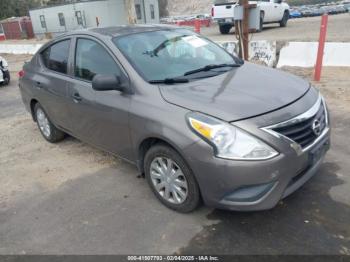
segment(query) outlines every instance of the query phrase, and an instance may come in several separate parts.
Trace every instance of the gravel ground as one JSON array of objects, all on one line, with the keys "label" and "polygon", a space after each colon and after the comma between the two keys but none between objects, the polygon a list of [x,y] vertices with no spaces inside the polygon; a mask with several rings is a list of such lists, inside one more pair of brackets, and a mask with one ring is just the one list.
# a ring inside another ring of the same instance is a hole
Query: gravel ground
[{"label": "gravel ground", "polygon": [[[350,97],[350,69],[342,68],[326,68],[321,82],[316,84],[326,96],[331,111],[333,132],[331,149],[318,175],[297,192],[283,201],[273,210],[262,212],[243,213],[215,210],[204,207],[188,215],[179,214],[169,210],[160,204],[151,193],[144,179],[139,179],[136,168],[112,156],[72,138],[55,145],[45,142],[21,102],[15,74],[11,86],[0,88],[0,254],[168,254],[172,253],[189,254],[343,254],[350,255],[350,190],[349,135],[350,129],[349,103]],[[20,68],[20,64],[30,57],[26,56],[7,56],[12,68]],[[312,69],[283,68],[308,79],[312,79]]]},{"label": "gravel ground", "polygon": [[[280,28],[278,24],[272,24],[264,25],[264,30],[260,33],[251,34],[251,41],[258,40],[283,41],[301,41],[305,42],[312,41],[318,41],[319,37],[320,25],[321,17],[311,17],[307,18],[293,19],[289,20],[286,28]],[[330,16],[329,17],[327,36],[327,41],[332,42],[350,42],[350,33],[349,29],[350,21],[350,13],[336,15]],[[232,34],[226,35],[221,35],[217,26],[213,26],[209,28],[202,28],[202,33],[213,40],[218,41],[230,41],[235,40],[234,29],[231,30]]]},{"label": "gravel ground", "polygon": [[[294,19],[289,20],[287,28],[280,28],[278,24],[270,24],[264,25],[264,29],[263,32],[250,35],[251,40],[289,41],[301,41],[305,42],[312,41],[318,41],[319,35],[321,17],[310,17],[306,18]],[[342,14],[329,16],[329,20],[327,36],[327,41],[332,42],[350,42],[350,35],[349,31],[350,19],[350,13]],[[201,32],[204,35],[215,41],[229,41],[236,40],[234,34],[234,29],[231,30],[232,33],[228,35],[220,35],[218,26],[214,25],[208,28],[204,27]],[[40,40],[32,39],[27,40],[10,40],[2,41],[0,44],[42,44],[48,41],[44,39]]]}]

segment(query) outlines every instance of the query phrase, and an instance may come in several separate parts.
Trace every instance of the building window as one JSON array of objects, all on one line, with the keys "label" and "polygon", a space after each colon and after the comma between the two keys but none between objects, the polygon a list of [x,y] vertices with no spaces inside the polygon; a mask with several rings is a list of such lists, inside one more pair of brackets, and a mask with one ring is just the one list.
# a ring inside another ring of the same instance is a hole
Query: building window
[{"label": "building window", "polygon": [[46,24],[45,17],[44,15],[40,15],[40,19],[41,25],[42,28],[46,28]]},{"label": "building window", "polygon": [[155,12],[154,5],[152,4],[150,5],[151,19],[155,19]]},{"label": "building window", "polygon": [[75,13],[77,20],[77,24],[79,25],[83,25],[83,21],[81,13],[81,11],[76,11]]},{"label": "building window", "polygon": [[63,13],[59,13],[58,15],[59,19],[59,22],[60,26],[65,26],[65,21],[64,14]]},{"label": "building window", "polygon": [[141,5],[140,4],[136,4],[135,7],[136,15],[138,20],[141,20],[142,18]]}]

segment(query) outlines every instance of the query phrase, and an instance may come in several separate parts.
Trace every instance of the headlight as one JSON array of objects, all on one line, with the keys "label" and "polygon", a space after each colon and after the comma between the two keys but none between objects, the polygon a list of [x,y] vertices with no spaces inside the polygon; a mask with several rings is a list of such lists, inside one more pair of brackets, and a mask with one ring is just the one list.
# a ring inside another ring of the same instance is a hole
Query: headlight
[{"label": "headlight", "polygon": [[208,116],[198,113],[191,113],[187,115],[187,119],[192,130],[214,147],[215,153],[217,157],[226,159],[243,160],[264,160],[272,158],[279,154],[272,148],[257,138],[238,128],[230,124]]}]

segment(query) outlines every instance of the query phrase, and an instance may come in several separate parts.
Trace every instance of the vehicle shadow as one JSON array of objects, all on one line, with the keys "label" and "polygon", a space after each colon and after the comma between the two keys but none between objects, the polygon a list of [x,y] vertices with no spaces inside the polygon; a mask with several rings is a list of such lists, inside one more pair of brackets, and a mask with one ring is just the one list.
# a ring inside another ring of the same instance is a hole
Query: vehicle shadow
[{"label": "vehicle shadow", "polygon": [[264,254],[268,255],[273,254],[350,254],[350,228],[349,224],[350,212],[350,206],[334,201],[328,193],[330,188],[345,183],[336,176],[338,165],[327,161],[316,176],[296,192],[278,204],[274,209],[260,212],[234,212],[219,210],[214,210],[207,218],[222,221],[215,225],[208,226],[199,234],[192,239],[188,246],[181,249],[178,253],[185,254],[226,254]]}]

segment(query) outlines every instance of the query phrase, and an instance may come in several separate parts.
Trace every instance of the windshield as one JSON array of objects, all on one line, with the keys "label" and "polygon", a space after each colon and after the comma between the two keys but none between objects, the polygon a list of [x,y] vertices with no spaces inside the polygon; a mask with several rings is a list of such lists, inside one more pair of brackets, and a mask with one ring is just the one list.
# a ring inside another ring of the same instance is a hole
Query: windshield
[{"label": "windshield", "polygon": [[[134,34],[114,38],[113,41],[119,49],[131,63],[134,67],[147,81],[151,81],[183,77],[189,72],[203,68],[209,65],[237,64],[233,57],[220,47],[206,39],[199,36],[188,30],[179,29],[177,30],[164,30]],[[208,77],[222,73],[232,69],[232,67],[220,67],[215,69],[199,71],[190,76],[186,76],[186,78],[199,78]]]}]

